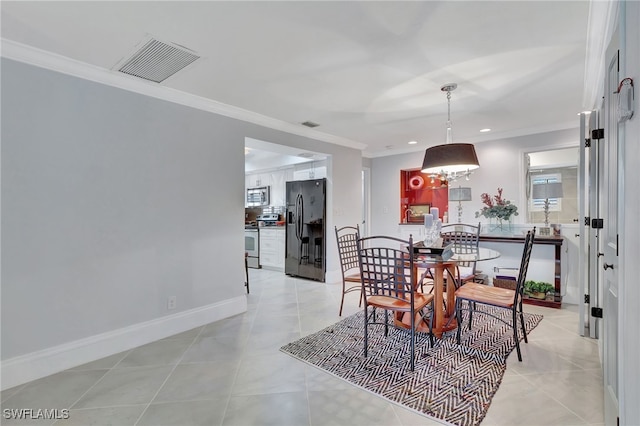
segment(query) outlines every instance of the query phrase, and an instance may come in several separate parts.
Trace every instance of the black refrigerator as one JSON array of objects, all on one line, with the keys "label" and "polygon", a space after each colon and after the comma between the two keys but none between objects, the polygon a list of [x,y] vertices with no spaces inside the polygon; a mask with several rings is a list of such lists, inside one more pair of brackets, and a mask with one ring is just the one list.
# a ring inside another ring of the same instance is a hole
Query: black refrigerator
[{"label": "black refrigerator", "polygon": [[286,233],[285,274],[305,278],[325,282],[325,249],[326,237],[325,233],[326,197],[326,178],[311,180],[286,182]]}]

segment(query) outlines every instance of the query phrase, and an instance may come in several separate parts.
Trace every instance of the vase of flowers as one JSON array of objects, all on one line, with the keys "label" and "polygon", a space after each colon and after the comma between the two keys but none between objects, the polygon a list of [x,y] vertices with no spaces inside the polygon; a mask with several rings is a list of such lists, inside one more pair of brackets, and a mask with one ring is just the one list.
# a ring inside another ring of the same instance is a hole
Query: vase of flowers
[{"label": "vase of flowers", "polygon": [[516,205],[512,204],[510,200],[503,198],[503,188],[497,188],[497,195],[491,196],[487,193],[481,194],[481,199],[484,205],[481,210],[475,213],[476,218],[483,216],[490,220],[490,231],[506,231],[511,232],[511,223],[512,217],[518,215],[518,209]]}]

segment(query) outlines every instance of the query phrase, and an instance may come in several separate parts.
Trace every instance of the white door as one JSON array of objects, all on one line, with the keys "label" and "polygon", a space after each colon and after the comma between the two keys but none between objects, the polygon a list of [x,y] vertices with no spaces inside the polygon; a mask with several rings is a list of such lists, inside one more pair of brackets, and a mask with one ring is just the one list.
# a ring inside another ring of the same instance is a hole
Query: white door
[{"label": "white door", "polygon": [[[586,284],[588,291],[584,293],[589,295],[588,302],[585,300],[586,310],[586,319],[585,323],[587,335],[592,338],[598,338],[602,335],[600,329],[601,324],[596,316],[592,315],[591,308],[602,308],[602,277],[603,273],[601,259],[603,254],[601,230],[596,226],[592,227],[593,219],[601,218],[605,215],[602,211],[604,192],[603,188],[604,176],[604,154],[605,140],[593,136],[592,132],[604,127],[604,112],[602,108],[591,112],[589,119],[588,132],[590,136],[590,145],[588,153],[589,166],[588,175],[588,208],[587,221],[583,234],[585,239],[588,243],[587,253],[588,259],[588,279]],[[602,351],[602,339],[599,343],[599,347]]]},{"label": "white door", "polygon": [[[596,295],[591,286],[593,276],[590,269],[592,261],[590,250],[593,245],[590,224],[586,218],[591,216],[591,204],[598,194],[593,187],[595,181],[591,171],[595,168],[592,163],[594,156],[590,153],[591,147],[595,148],[590,138],[591,127],[588,120],[595,121],[596,111],[580,113],[580,133],[579,166],[578,181],[579,185],[578,192],[581,196],[579,200],[579,232],[575,237],[579,237],[578,264],[579,307],[580,319],[578,326],[579,335],[596,338],[596,328],[592,322],[592,318],[590,314],[591,299],[596,303]],[[581,298],[588,295],[590,299]]]},{"label": "white door", "polygon": [[603,337],[603,361],[605,420],[605,425],[616,425],[618,416],[618,394],[619,390],[618,359],[618,269],[619,201],[618,168],[619,156],[618,125],[616,105],[617,101],[616,95],[619,79],[618,71],[619,61],[618,30],[612,35],[612,40],[607,50],[607,70],[605,84],[605,112],[604,117],[605,141],[603,163],[602,200],[603,228],[601,234],[601,245],[604,254],[600,263],[603,270],[602,278]]}]

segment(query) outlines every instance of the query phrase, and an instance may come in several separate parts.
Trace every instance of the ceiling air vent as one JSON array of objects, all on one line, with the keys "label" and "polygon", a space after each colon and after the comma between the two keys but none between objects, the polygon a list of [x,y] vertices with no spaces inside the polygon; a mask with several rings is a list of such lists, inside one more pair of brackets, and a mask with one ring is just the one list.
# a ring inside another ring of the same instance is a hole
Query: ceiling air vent
[{"label": "ceiling air vent", "polygon": [[125,61],[118,71],[147,80],[159,83],[181,70],[199,58],[195,53],[183,47],[166,44],[155,39],[151,39],[142,46],[132,57]]},{"label": "ceiling air vent", "polygon": [[302,123],[301,124],[310,128],[318,127],[319,125],[320,124],[316,123],[310,121],[306,121]]}]

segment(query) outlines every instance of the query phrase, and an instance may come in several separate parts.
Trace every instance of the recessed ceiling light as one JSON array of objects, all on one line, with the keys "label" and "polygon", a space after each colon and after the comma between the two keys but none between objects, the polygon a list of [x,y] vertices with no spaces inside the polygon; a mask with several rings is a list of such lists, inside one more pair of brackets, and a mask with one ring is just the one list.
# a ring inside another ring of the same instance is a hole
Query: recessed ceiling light
[{"label": "recessed ceiling light", "polygon": [[481,129],[480,132],[485,133],[485,132],[489,132],[492,130],[489,128],[483,128],[485,129]]},{"label": "recessed ceiling light", "polygon": [[418,143],[417,141],[413,140],[411,141],[409,141],[408,144],[410,145],[414,145]]}]

